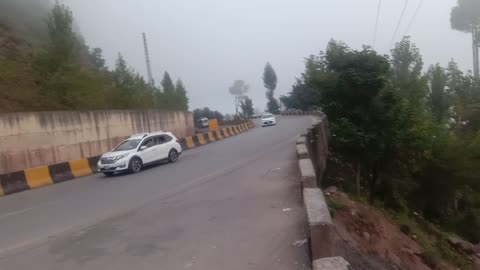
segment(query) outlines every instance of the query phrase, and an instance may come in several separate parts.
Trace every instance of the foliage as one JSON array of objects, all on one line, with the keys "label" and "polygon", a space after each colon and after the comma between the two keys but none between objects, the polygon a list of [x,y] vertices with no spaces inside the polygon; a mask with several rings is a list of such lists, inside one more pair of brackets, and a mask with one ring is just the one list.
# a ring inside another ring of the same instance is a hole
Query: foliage
[{"label": "foliage", "polygon": [[280,111],[280,105],[278,101],[274,96],[274,92],[276,88],[277,84],[277,76],[273,68],[270,63],[267,62],[266,67],[265,65],[263,77],[264,85],[267,89],[266,96],[268,101],[266,111],[271,113],[278,114]]},{"label": "foliage", "polygon": [[277,84],[277,77],[275,72],[273,68],[270,63],[267,62],[265,67],[264,70],[263,79],[265,88],[273,92],[276,88]]},{"label": "foliage", "polygon": [[476,0],[458,0],[458,4],[452,9],[451,16],[451,24],[452,28],[463,32],[472,33],[472,28],[480,26],[480,2]]},{"label": "foliage", "polygon": [[446,90],[448,79],[445,69],[438,64],[434,65],[436,66],[431,66],[428,72],[428,77],[429,79],[431,92],[430,93],[430,108],[434,117],[436,121],[441,122],[447,119],[449,110],[450,104],[448,103],[449,99],[447,95]]},{"label": "foliage", "polygon": [[235,80],[232,85],[229,89],[230,94],[232,94],[235,98],[235,109],[237,116],[239,113],[239,109],[241,100],[245,97],[245,95],[249,90],[249,85],[248,85],[242,80]]},{"label": "foliage", "polygon": [[185,87],[181,79],[178,79],[176,83],[175,89],[176,93],[175,94],[176,97],[175,104],[180,107],[178,108],[181,110],[187,111],[188,109],[188,105],[189,101]]},{"label": "foliage", "polygon": [[222,122],[224,120],[224,116],[218,111],[214,111],[207,107],[201,109],[199,108],[195,109],[193,112],[194,119],[195,123],[197,123],[199,119],[204,118],[212,119],[216,119],[220,122]]},{"label": "foliage", "polygon": [[329,118],[331,137],[329,151],[353,172],[346,177],[346,183],[356,186],[356,175],[360,175],[360,181],[371,202],[376,201],[391,209],[405,211],[409,208],[448,230],[454,231],[472,241],[480,241],[480,234],[477,229],[480,225],[480,83],[470,73],[464,74],[453,61],[446,69],[439,65],[432,66],[427,73],[422,72],[423,64],[420,52],[407,36],[393,48],[391,58],[379,55],[368,46],[360,50],[352,50],[343,42],[331,41],[324,53],[307,58],[304,72],[293,86],[292,91],[281,99],[286,107],[304,110],[314,106],[322,108]]},{"label": "foliage", "polygon": [[[0,111],[5,112],[33,110],[80,110],[103,109],[151,109],[188,110],[188,99],[183,82],[179,81],[175,87],[167,72],[163,82],[164,94],[155,86],[147,84],[143,77],[130,68],[120,53],[113,70],[107,68],[100,48],[89,49],[84,42],[73,29],[74,20],[72,12],[67,6],[56,2],[46,20],[46,39],[43,47],[32,51],[31,47],[26,45],[15,36],[9,36],[0,53],[2,86],[19,88],[18,94],[14,91],[2,91],[1,95],[2,99]],[[7,29],[0,27],[0,34],[9,33]],[[32,78],[31,81],[23,82],[26,78]],[[19,74],[14,77],[12,72]]]},{"label": "foliage", "polygon": [[229,89],[230,94],[234,95],[235,96],[242,96],[248,92],[249,90],[249,86],[242,80],[235,80],[231,87]]},{"label": "foliage", "polygon": [[254,115],[255,111],[254,112],[254,107],[252,99],[245,97],[240,103],[240,107],[242,111],[240,116],[243,118],[250,118]]}]

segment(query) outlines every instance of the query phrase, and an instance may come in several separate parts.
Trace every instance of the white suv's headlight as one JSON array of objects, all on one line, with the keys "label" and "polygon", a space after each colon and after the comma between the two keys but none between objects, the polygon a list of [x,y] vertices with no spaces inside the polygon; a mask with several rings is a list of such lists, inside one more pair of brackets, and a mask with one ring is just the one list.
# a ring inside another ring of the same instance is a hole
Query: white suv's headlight
[{"label": "white suv's headlight", "polygon": [[117,161],[128,156],[128,154],[124,154],[122,155],[116,156],[114,159],[114,161]]}]

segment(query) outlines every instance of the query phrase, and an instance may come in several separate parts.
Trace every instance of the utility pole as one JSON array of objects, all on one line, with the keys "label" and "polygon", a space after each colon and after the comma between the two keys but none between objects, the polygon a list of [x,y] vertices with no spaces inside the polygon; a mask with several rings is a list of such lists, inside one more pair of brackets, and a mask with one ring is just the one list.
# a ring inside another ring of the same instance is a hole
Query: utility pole
[{"label": "utility pole", "polygon": [[479,76],[480,69],[479,62],[479,51],[480,39],[480,35],[479,31],[478,26],[474,25],[472,25],[472,37],[473,57],[473,61],[474,59],[473,66],[473,70],[475,78],[478,78]]},{"label": "utility pole", "polygon": [[142,33],[144,46],[145,55],[147,72],[148,80],[149,84],[152,86],[154,86],[154,81],[152,73],[150,58],[148,46],[146,35],[145,33]]}]

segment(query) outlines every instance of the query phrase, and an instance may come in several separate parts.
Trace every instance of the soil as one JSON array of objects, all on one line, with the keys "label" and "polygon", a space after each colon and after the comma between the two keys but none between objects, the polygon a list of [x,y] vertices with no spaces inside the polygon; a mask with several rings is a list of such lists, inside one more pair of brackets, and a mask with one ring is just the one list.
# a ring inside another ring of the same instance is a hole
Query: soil
[{"label": "soil", "polygon": [[332,201],[342,205],[341,209],[336,209],[333,216],[336,232],[335,236],[337,253],[342,255],[351,265],[351,269],[360,270],[389,269],[422,270],[427,270],[432,269],[426,265],[421,258],[422,248],[410,237],[401,232],[398,226],[388,218],[379,210],[363,204],[350,200],[346,194],[339,192],[329,195],[329,197]]}]

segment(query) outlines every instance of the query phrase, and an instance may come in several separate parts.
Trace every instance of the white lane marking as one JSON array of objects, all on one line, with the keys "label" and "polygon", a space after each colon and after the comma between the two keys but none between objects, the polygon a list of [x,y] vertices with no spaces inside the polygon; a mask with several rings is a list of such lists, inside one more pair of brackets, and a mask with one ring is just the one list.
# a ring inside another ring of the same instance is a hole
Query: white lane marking
[{"label": "white lane marking", "polygon": [[14,215],[16,215],[31,211],[38,208],[43,207],[50,205],[56,204],[58,202],[52,201],[50,202],[44,203],[36,206],[30,207],[15,211],[11,212],[1,215],[0,216],[0,220],[3,219],[10,217]]}]

